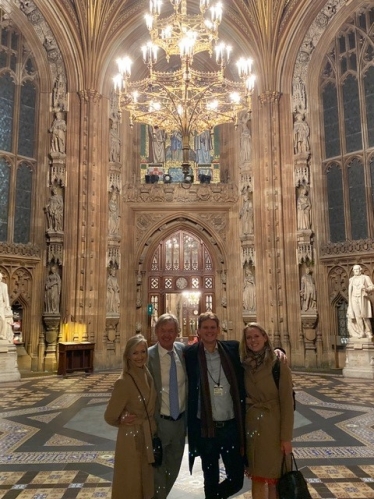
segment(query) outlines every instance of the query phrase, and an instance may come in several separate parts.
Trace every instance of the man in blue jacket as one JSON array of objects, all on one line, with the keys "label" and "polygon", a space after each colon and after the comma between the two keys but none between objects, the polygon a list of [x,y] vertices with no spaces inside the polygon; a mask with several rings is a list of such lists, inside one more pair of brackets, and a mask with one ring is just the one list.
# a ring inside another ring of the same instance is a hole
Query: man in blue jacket
[{"label": "man in blue jacket", "polygon": [[[191,473],[195,457],[200,454],[204,476],[205,499],[226,499],[241,490],[243,485],[245,446],[244,423],[245,398],[244,379],[239,354],[239,343],[235,341],[221,341],[217,339],[220,331],[218,317],[209,311],[200,315],[198,319],[198,328],[199,342],[185,348],[185,358],[188,380],[188,434],[190,469]],[[221,456],[226,472],[226,478],[220,483],[219,462]]]}]

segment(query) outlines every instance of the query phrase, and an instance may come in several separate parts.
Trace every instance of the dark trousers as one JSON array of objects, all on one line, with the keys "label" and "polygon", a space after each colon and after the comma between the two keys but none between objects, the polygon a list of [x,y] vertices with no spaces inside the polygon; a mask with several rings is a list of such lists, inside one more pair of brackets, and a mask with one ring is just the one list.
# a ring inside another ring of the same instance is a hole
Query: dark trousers
[{"label": "dark trousers", "polygon": [[[205,499],[226,499],[242,489],[244,477],[244,468],[243,459],[240,453],[240,444],[236,420],[230,420],[222,425],[216,424],[215,438],[201,438],[199,447],[204,477],[204,483]],[[220,455],[224,464],[226,473],[226,478],[220,483],[219,463]]]}]

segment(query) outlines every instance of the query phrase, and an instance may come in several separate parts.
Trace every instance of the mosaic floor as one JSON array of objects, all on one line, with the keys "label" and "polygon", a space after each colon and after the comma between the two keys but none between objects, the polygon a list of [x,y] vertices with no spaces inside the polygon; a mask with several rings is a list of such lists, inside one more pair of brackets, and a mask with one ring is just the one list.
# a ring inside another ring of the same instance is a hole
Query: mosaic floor
[{"label": "mosaic floor", "polygon": [[[2,383],[0,387],[0,499],[79,499],[110,498],[114,444],[116,432],[103,421],[103,413],[118,372],[66,377],[52,376],[24,379],[16,383]],[[308,482],[312,497],[325,499],[374,498],[374,382],[369,380],[345,379],[338,376],[304,374],[294,374],[297,407],[294,437],[294,451],[299,466]],[[189,475],[186,458],[179,477],[169,499],[199,499],[204,497],[201,469],[196,465],[193,476]],[[236,499],[251,499],[248,480]]]}]

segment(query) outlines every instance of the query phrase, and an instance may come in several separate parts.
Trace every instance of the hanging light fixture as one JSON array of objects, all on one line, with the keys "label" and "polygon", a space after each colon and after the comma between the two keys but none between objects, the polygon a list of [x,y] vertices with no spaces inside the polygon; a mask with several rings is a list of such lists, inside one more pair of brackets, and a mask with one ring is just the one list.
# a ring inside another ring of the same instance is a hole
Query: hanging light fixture
[{"label": "hanging light fixture", "polygon": [[[187,0],[170,0],[174,10],[173,14],[161,19],[161,0],[150,0],[149,11],[145,16],[146,25],[150,35],[150,41],[142,48],[143,60],[148,69],[148,77],[138,81],[131,81],[131,60],[127,55],[117,60],[119,73],[113,80],[118,97],[120,110],[129,112],[130,126],[137,122],[161,128],[168,132],[179,131],[182,138],[183,159],[182,168],[185,177],[190,174],[189,150],[191,134],[197,134],[207,130],[213,131],[215,126],[225,123],[237,124],[239,111],[250,110],[254,79],[252,72],[252,60],[243,58],[237,62],[239,81],[233,81],[225,77],[225,71],[231,55],[231,47],[218,40],[218,28],[222,19],[223,8],[221,1],[212,6],[210,0],[200,0],[200,14],[187,14]],[[194,55],[207,51],[211,58],[215,52],[215,58],[218,69],[214,72],[203,72],[193,67]],[[155,71],[159,49],[163,50],[168,64],[171,56],[178,56],[181,61],[178,70]]]}]

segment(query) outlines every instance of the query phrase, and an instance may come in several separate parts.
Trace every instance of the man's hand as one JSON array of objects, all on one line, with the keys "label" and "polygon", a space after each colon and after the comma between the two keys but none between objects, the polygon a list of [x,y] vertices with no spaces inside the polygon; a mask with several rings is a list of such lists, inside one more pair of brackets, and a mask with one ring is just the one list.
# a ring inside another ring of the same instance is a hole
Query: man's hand
[{"label": "man's hand", "polygon": [[126,411],[125,411],[121,414],[120,419],[120,425],[131,425],[134,421],[136,419],[136,415],[130,413]]},{"label": "man's hand", "polygon": [[280,360],[282,362],[287,365],[288,365],[288,360],[286,355],[284,351],[278,348],[274,349],[274,351],[277,356]]}]

